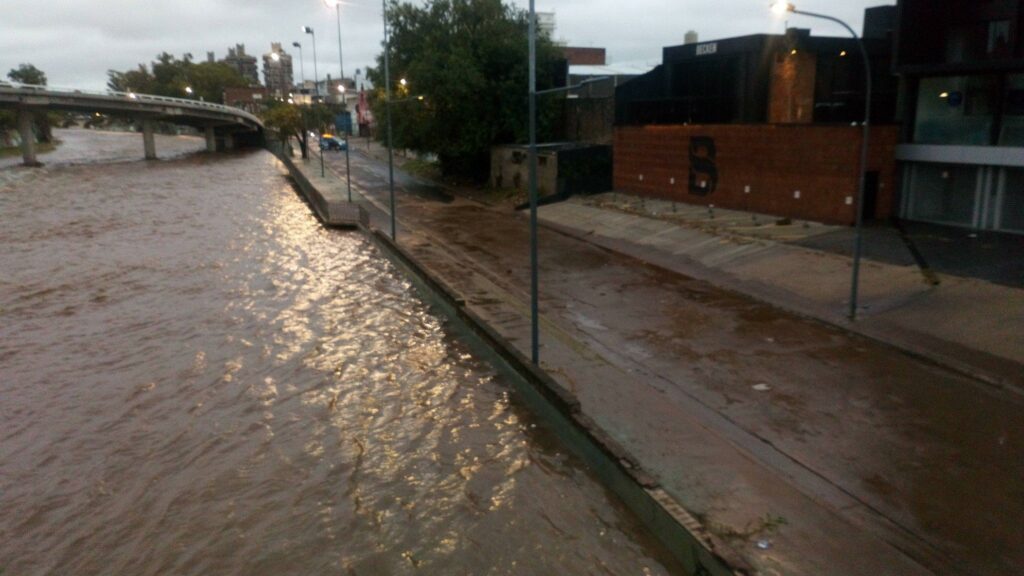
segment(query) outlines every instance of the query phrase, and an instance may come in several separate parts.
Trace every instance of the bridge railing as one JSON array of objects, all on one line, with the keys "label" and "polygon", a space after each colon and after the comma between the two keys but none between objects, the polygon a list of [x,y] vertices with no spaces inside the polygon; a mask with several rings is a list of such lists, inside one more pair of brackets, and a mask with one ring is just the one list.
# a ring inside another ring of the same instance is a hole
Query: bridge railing
[{"label": "bridge railing", "polygon": [[0,91],[13,91],[23,93],[51,94],[61,96],[86,96],[101,97],[111,99],[122,99],[132,102],[171,105],[187,108],[208,110],[242,117],[262,127],[262,121],[254,115],[244,110],[226,105],[198,100],[137,93],[108,90],[102,91],[28,84],[0,80]]}]

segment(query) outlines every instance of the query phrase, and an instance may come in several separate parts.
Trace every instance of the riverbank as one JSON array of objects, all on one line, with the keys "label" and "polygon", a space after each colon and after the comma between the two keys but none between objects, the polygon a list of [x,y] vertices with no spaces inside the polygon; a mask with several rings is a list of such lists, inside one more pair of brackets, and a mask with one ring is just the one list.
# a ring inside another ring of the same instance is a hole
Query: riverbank
[{"label": "riverbank", "polygon": [[[1019,562],[1020,536],[1011,523],[1021,505],[1012,495],[1021,487],[1017,469],[1022,461],[1021,399],[881,344],[769,307],[663,268],[653,268],[580,239],[541,229],[541,367],[579,402],[581,413],[592,420],[707,531],[730,548],[755,572],[795,574],[894,574],[943,573],[949,565],[969,566],[977,574],[1001,574]],[[398,172],[398,244],[520,353],[529,351],[529,311],[525,226],[521,215],[471,202]],[[388,232],[386,166],[353,155],[354,188],[375,207],[374,225]],[[980,515],[966,520],[948,512],[954,501]]]},{"label": "riverbank", "polygon": [[[50,142],[36,143],[36,150],[37,154],[45,154],[53,151],[62,143],[58,140]],[[22,150],[20,146],[11,146],[9,147],[0,147],[0,158],[19,157],[22,155]]]}]

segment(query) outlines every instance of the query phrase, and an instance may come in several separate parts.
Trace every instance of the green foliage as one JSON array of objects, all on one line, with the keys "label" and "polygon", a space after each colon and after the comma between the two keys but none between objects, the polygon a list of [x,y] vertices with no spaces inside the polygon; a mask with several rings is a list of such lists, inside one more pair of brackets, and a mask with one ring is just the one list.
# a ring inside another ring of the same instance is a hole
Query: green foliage
[{"label": "green foliage", "polygon": [[[214,102],[222,102],[225,88],[249,86],[247,82],[236,70],[225,64],[207,62],[193,63],[189,55],[180,60],[165,52],[159,55],[151,65],[139,64],[137,68],[121,72],[114,70],[108,71],[108,87],[113,90],[123,92],[134,92],[184,98],[189,97]],[[192,95],[187,94],[186,87],[191,87],[193,91]]]},{"label": "green foliage", "polygon": [[[427,0],[423,6],[390,0],[388,20],[392,32],[390,48],[391,77],[394,88],[392,110],[395,146],[438,155],[444,174],[485,178],[489,165],[489,152],[492,145],[526,141],[528,133],[528,16],[526,12],[500,0]],[[557,74],[559,56],[556,48],[547,37],[540,36],[537,43],[538,89],[551,87]],[[549,96],[538,99],[539,139],[545,140],[555,122],[561,97]],[[384,139],[386,115],[382,88],[370,96],[379,127],[378,137]],[[382,54],[376,68],[366,72],[376,87],[385,86]],[[400,86],[400,78],[408,79],[407,87]]]},{"label": "green foliage", "polygon": [[47,78],[44,72],[35,67],[34,65],[24,63],[19,65],[17,69],[11,69],[6,76],[12,81],[27,84],[47,86]]},{"label": "green foliage", "polygon": [[268,108],[263,114],[263,122],[266,127],[276,132],[283,144],[289,137],[294,136],[301,140],[301,136],[303,128],[303,119],[302,114],[297,106],[288,104],[279,104]]}]

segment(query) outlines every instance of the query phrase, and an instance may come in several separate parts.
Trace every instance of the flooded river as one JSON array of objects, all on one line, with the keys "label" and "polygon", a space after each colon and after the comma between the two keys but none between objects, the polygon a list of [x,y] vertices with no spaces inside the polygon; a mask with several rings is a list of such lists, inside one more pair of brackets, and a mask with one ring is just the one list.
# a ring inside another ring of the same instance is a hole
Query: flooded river
[{"label": "flooded river", "polygon": [[[410,284],[359,234],[323,230],[286,181],[276,160],[264,152],[189,157],[161,162],[132,162],[87,164],[92,135],[75,133],[66,141],[65,164],[36,171],[10,167],[0,185],[0,572],[5,576],[32,574],[304,574],[665,574],[665,565],[630,515],[520,406],[501,376],[451,334],[444,321],[414,295]],[[141,136],[117,135],[97,149],[122,146],[127,155],[141,156]],[[178,139],[184,149],[202,147],[200,140]]]}]

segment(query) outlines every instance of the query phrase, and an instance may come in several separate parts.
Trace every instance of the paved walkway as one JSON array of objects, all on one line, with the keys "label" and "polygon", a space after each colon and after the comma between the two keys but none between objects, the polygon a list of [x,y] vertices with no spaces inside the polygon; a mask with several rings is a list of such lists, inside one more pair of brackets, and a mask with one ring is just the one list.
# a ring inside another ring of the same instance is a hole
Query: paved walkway
[{"label": "paved walkway", "polygon": [[[584,412],[620,443],[683,507],[700,520],[716,542],[761,574],[811,575],[1012,574],[1024,563],[1024,497],[1024,400],[1019,396],[918,359],[888,346],[778,309],[663,266],[656,267],[551,229],[541,229],[542,366],[578,397]],[[467,305],[525,352],[529,349],[527,236],[522,216],[449,196],[440,189],[398,174],[398,240],[422,265],[465,296]],[[687,245],[706,262],[747,260],[747,267],[774,267],[756,260],[772,252],[717,237]],[[353,154],[354,187],[371,206],[387,206],[386,166]],[[661,232],[657,220],[621,224],[653,245],[678,232]],[[919,280],[914,270],[897,280],[904,298],[913,298]],[[891,295],[868,293],[869,310],[896,309]],[[374,224],[387,230],[387,219],[378,213]],[[344,162],[334,159],[331,167],[344,174]],[[344,185],[329,178],[323,186]]]},{"label": "paved walkway", "polygon": [[863,259],[858,322],[847,321],[850,289],[851,259],[846,255],[803,247],[836,235],[838,228],[800,221],[777,227],[774,218],[708,208],[647,201],[641,209],[636,199],[611,194],[577,199],[541,208],[540,219],[562,231],[658,265],[842,327],[859,332],[992,382],[1024,392],[1024,290],[973,278],[943,274],[925,276],[908,252],[902,265],[871,259]]}]

